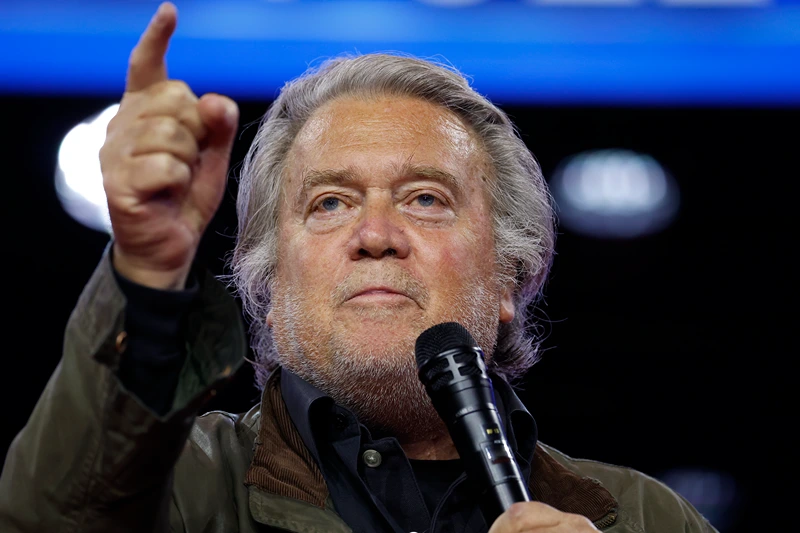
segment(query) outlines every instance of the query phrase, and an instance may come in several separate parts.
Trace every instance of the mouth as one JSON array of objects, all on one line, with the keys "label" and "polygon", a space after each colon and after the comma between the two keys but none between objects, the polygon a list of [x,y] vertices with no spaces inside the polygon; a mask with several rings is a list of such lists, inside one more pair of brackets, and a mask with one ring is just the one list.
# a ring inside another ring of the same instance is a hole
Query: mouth
[{"label": "mouth", "polygon": [[360,289],[346,300],[347,302],[368,303],[394,303],[410,299],[410,297],[404,293],[390,287],[382,286],[374,286]]}]

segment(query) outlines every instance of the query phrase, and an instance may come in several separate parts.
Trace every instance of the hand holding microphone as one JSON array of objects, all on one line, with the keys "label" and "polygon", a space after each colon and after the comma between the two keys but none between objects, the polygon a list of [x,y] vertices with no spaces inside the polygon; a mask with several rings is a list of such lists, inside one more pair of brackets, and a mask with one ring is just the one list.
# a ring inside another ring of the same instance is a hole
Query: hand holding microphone
[{"label": "hand holding microphone", "polygon": [[491,526],[490,533],[538,532],[559,533],[578,533],[599,531],[583,516],[561,512],[541,502],[532,502],[524,479],[508,445],[494,400],[493,388],[486,369],[483,353],[470,333],[461,324],[450,322],[436,325],[423,332],[416,341],[415,352],[420,378],[436,410],[446,425],[466,471],[468,480],[479,493],[479,504],[485,520]]}]

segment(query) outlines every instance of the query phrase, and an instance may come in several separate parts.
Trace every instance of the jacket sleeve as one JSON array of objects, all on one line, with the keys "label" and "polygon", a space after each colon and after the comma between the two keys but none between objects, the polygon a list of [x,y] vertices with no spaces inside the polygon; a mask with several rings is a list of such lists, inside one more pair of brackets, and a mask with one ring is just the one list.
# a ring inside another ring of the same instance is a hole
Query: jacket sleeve
[{"label": "jacket sleeve", "polygon": [[[648,533],[670,533],[679,531],[685,533],[718,533],[702,514],[685,498],[660,481],[633,469],[617,468],[616,479],[612,480],[602,474],[597,476],[616,493],[620,504],[618,522],[623,531],[634,531]],[[611,532],[616,531],[612,527]]]},{"label": "jacket sleeve", "polygon": [[198,296],[198,286],[192,275],[192,286],[188,289],[177,291],[152,289],[132,282],[114,271],[116,281],[126,300],[125,313],[125,327],[127,334],[127,348],[116,373],[123,387],[140,399],[142,403],[159,415],[164,415],[171,410],[175,392],[185,358],[185,337],[183,325],[194,298]]},{"label": "jacket sleeve", "polygon": [[124,388],[116,375],[126,347],[125,300],[115,280],[107,253],[85,288],[69,320],[65,334],[63,356],[36,405],[29,421],[10,446],[0,480],[0,531],[5,533],[64,532],[149,532],[183,531],[181,520],[171,501],[173,466],[180,455],[200,408],[222,385],[231,379],[246,355],[246,344],[238,307],[223,287],[206,274],[199,276],[200,295],[188,314],[186,332],[186,359],[181,370],[171,410],[160,417]]}]

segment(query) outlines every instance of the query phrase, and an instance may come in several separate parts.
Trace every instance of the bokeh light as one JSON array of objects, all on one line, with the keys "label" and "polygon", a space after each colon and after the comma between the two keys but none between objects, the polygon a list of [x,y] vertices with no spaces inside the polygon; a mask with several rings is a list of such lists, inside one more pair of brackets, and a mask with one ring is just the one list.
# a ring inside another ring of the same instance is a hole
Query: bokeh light
[{"label": "bokeh light", "polygon": [[556,169],[550,183],[562,226],[577,233],[603,238],[633,238],[657,232],[668,226],[678,212],[679,204],[679,194],[676,182],[653,157],[622,149],[612,149],[586,152],[571,157]]},{"label": "bokeh light", "polygon": [[104,142],[108,124],[118,110],[119,104],[114,104],[71,129],[64,138],[59,148],[56,175],[56,192],[65,211],[82,224],[93,229],[110,233],[111,227],[99,158],[99,151]]}]

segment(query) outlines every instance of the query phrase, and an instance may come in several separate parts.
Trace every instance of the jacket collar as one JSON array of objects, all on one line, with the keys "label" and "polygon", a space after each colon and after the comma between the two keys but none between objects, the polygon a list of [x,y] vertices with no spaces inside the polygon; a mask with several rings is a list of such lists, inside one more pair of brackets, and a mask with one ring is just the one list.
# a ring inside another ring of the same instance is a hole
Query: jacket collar
[{"label": "jacket collar", "polygon": [[492,384],[495,395],[495,403],[498,409],[500,419],[503,423],[507,439],[524,476],[529,476],[531,472],[531,465],[534,458],[538,436],[538,429],[533,417],[507,382],[501,378],[492,375]]},{"label": "jacket collar", "polygon": [[[305,503],[303,507],[310,517],[331,521],[342,531],[349,530],[333,511],[329,492],[319,468],[303,437],[294,424],[281,391],[281,371],[275,371],[270,377],[263,392],[252,463],[245,476],[245,484],[250,488],[250,508],[255,520],[278,527],[286,527],[288,518],[283,512],[276,519],[266,500],[277,498],[285,503],[287,499]],[[595,480],[580,476],[563,466],[541,446],[536,444],[530,465],[529,488],[532,498],[567,513],[580,514],[595,522],[610,514],[618,505],[614,497]],[[512,399],[503,392],[498,393],[511,417],[522,416],[520,408],[531,417],[514,393]],[[302,529],[302,525],[298,522],[297,527]]]},{"label": "jacket collar", "polygon": [[[530,475],[530,468],[537,440],[537,429],[535,420],[508,383],[498,376],[492,376],[492,380],[498,412],[511,448],[515,453],[516,458],[524,475]],[[311,384],[286,369],[279,369],[275,372],[280,374],[280,391],[288,413],[294,425],[312,456],[319,463],[319,456],[312,426],[312,412],[316,409],[329,409],[334,403],[333,399]]]}]

